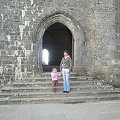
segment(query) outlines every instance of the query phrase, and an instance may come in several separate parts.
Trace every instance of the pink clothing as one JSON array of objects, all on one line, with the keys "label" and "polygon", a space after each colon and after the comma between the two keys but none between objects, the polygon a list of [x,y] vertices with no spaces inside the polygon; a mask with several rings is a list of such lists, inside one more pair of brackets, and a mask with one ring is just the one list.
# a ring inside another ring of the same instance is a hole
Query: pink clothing
[{"label": "pink clothing", "polygon": [[51,76],[52,81],[57,80],[58,80],[58,76],[62,75],[59,73],[53,73],[52,71]]}]

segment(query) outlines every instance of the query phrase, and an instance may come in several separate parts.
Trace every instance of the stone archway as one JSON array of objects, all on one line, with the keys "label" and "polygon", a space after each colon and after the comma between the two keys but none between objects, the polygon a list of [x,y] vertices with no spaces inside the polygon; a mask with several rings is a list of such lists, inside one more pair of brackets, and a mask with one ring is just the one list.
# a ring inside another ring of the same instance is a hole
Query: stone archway
[{"label": "stone archway", "polygon": [[41,20],[41,21],[37,27],[35,31],[34,38],[33,36],[34,44],[34,54],[35,58],[34,61],[36,68],[38,68],[39,73],[42,72],[43,72],[42,65],[42,48],[43,36],[45,32],[46,29],[53,24],[58,22],[63,24],[64,25],[71,31],[74,41],[74,46],[73,46],[74,51],[74,55],[73,70],[75,72],[80,73],[82,72],[84,67],[84,63],[83,61],[84,59],[83,54],[84,48],[84,44],[85,38],[83,30],[79,23],[73,18],[69,15],[65,13],[60,12],[56,12],[58,13],[55,13],[51,15],[46,16],[45,18]]}]

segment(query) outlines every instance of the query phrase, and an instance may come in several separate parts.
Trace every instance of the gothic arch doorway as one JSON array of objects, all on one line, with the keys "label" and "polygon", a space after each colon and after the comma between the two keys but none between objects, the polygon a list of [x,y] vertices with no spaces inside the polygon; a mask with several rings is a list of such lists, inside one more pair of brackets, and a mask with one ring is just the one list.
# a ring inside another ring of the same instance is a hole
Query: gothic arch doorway
[{"label": "gothic arch doorway", "polygon": [[[70,55],[72,58],[73,61],[73,45],[74,43],[71,31],[64,25],[62,23],[56,22],[58,23],[55,23],[48,27],[45,32],[43,36],[43,40],[42,49],[47,49],[49,53],[49,60],[48,64],[44,64],[44,60],[42,63],[43,69],[44,72],[48,72],[52,70],[53,67],[57,67],[59,71],[59,68],[60,62],[63,56],[63,52],[66,48],[68,50]],[[46,55],[41,55],[44,56]]]},{"label": "gothic arch doorway", "polygon": [[74,40],[74,42],[72,42],[72,58],[74,58],[73,65],[73,71],[81,74],[84,70],[84,46],[85,38],[83,30],[80,24],[72,17],[70,15],[63,12],[57,12],[55,13],[47,16],[43,18],[37,26],[34,33],[33,37],[34,47],[34,52],[33,50],[34,58],[33,63],[37,71],[34,72],[42,73],[43,72],[42,59],[42,52],[44,40],[43,40],[46,30],[50,28],[50,26],[55,25],[53,24],[59,23],[66,27],[71,32],[73,40],[72,41]]}]

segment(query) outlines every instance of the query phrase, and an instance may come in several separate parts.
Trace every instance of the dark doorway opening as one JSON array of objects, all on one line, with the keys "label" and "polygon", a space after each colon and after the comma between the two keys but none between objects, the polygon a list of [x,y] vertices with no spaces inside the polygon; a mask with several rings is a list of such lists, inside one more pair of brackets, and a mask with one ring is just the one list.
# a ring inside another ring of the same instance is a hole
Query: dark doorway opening
[{"label": "dark doorway opening", "polygon": [[[71,58],[73,57],[73,53],[72,49],[73,39],[71,31],[64,25],[60,23],[56,23],[47,28],[43,36],[43,44],[42,48],[43,50],[47,50],[49,54],[48,59],[48,64],[44,64],[45,62],[43,61],[43,71],[45,72],[49,72],[51,71],[53,67],[57,67],[57,68],[59,72],[59,68],[60,62],[63,56],[63,52],[65,49],[69,51]],[[45,56],[44,54],[43,56]]]}]

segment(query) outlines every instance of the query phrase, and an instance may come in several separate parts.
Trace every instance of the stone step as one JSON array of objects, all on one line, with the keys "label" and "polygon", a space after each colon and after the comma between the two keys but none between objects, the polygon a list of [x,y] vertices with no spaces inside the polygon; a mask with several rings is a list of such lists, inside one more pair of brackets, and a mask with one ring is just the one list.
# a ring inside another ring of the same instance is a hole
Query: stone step
[{"label": "stone step", "polygon": [[40,103],[38,104],[42,103],[40,104],[47,103],[64,103],[68,104],[71,103],[69,104],[74,103],[79,103],[90,102],[101,101],[116,100],[120,100],[120,96],[119,94],[117,95],[101,95],[87,96],[83,96],[67,97],[60,97],[62,96],[56,97],[51,97],[53,98],[49,97],[31,98],[6,98],[0,99],[0,103],[1,105],[6,104],[25,104],[32,103],[36,104]]},{"label": "stone step", "polygon": [[[49,77],[27,77],[22,80],[20,81],[33,81],[31,82],[40,81],[40,82],[47,81],[51,81],[51,78]],[[70,77],[70,80],[73,81],[78,80],[78,77]],[[63,80],[63,78],[62,77],[58,77],[58,80]],[[84,80],[85,80],[85,78],[83,79]],[[86,79],[87,79],[88,78],[86,78]],[[79,80],[80,80],[80,79],[79,78]],[[82,80],[82,79],[81,79],[81,80]]]},{"label": "stone step", "polygon": [[[30,82],[40,82],[51,81],[51,77],[26,77],[18,81],[27,82],[25,81]],[[92,81],[93,80],[92,77],[80,76],[76,76],[78,77],[70,77],[70,81],[78,81],[76,80],[80,81],[91,80]],[[58,77],[58,80],[63,80],[63,77]]]},{"label": "stone step", "polygon": [[[8,93],[13,92],[32,92],[30,91],[34,92],[32,91],[37,92],[46,92],[51,91],[52,88],[50,87],[3,87],[2,90],[3,93],[8,92]],[[114,88],[110,85],[88,85],[86,86],[71,86],[71,91],[86,91],[95,90],[93,91],[99,90],[103,90],[101,89],[109,90]],[[63,91],[63,87],[59,87],[58,85],[57,90],[58,91]]]},{"label": "stone step", "polygon": [[[0,93],[0,98],[8,97],[11,96],[15,96],[15,97],[19,96],[26,97],[27,96],[28,97],[43,96],[49,96],[53,95],[53,96],[57,95],[61,96],[59,95],[63,95],[65,94],[61,91],[57,91],[56,93],[53,93],[52,89],[51,91],[45,92],[33,92],[35,91],[31,92],[21,92],[7,93]],[[116,88],[117,89],[112,89],[108,90],[104,89],[99,90],[99,89],[95,91],[94,90],[86,91],[72,91],[68,94],[70,95],[73,94],[77,95],[75,94],[80,95],[91,95],[92,94],[93,95],[98,94],[102,95],[103,93],[104,95],[107,94],[105,95],[110,94],[120,94],[120,89]]]},{"label": "stone step", "polygon": [[[118,94],[116,95],[120,94],[120,91],[106,91],[102,90],[104,91],[95,91],[97,92],[92,91],[88,92],[90,91],[86,92],[81,92],[83,91],[75,92],[75,91],[68,93],[70,94],[59,92],[55,93],[51,92],[53,91],[44,93],[35,92],[29,93],[30,92],[26,93],[13,93],[15,94],[12,93],[4,95],[4,97],[9,97],[9,96],[13,98],[31,98],[46,97],[61,97],[59,96],[64,97],[68,97],[72,96],[70,97],[81,96],[85,96],[100,95],[113,95]],[[1,98],[3,98],[2,96]]]},{"label": "stone step", "polygon": [[[51,79],[50,81],[38,82],[23,82],[21,81],[17,82],[17,81],[12,84],[13,87],[29,87],[27,86],[32,87],[33,86],[34,87],[38,87],[36,86],[43,87],[41,86],[47,87],[51,86],[52,82]],[[71,86],[82,86],[86,85],[84,86],[89,85],[103,85],[104,83],[105,82],[101,80],[97,81],[99,80],[91,80],[93,81],[89,80],[87,81],[70,81]],[[59,85],[59,86],[63,86],[63,81],[61,80],[58,81]]]},{"label": "stone step", "polygon": [[[43,72],[41,76],[46,77],[50,77],[51,76],[51,72],[45,72],[44,74]],[[71,72],[70,75],[72,77],[74,77],[79,76],[75,73]],[[38,76],[39,76],[39,75],[38,74]]]}]

